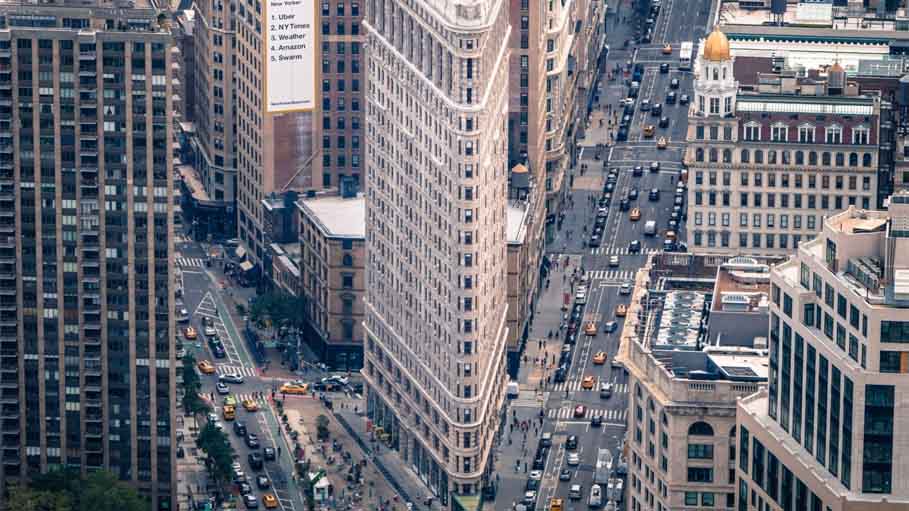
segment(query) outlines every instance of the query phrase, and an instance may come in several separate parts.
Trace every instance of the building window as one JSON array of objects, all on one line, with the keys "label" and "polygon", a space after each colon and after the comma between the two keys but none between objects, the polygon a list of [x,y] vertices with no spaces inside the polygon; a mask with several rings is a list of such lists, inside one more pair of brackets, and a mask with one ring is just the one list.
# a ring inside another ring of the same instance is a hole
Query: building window
[{"label": "building window", "polygon": [[750,122],[745,125],[744,132],[744,137],[746,141],[758,141],[761,139],[761,135],[760,124],[754,122]]},{"label": "building window", "polygon": [[814,143],[814,139],[815,129],[813,125],[807,124],[799,126],[799,143]]},{"label": "building window", "polygon": [[865,390],[864,430],[863,435],[863,458],[862,491],[868,493],[890,493],[892,489],[892,482],[894,403],[894,387],[889,385],[866,385]]},{"label": "building window", "polygon": [[869,145],[869,128],[862,126],[858,126],[852,130],[852,141],[853,145]]},{"label": "building window", "polygon": [[713,459],[714,456],[713,451],[713,445],[709,444],[688,444],[688,459]]},{"label": "building window", "polygon": [[831,144],[838,144],[842,143],[842,128],[838,125],[830,125],[825,130],[825,139],[826,143]]},{"label": "building window", "polygon": [[785,124],[777,123],[771,127],[771,140],[775,142],[784,142],[788,141],[788,128]]},{"label": "building window", "polygon": [[709,483],[713,482],[713,468],[692,467],[688,467],[687,472],[687,482],[705,483]]}]

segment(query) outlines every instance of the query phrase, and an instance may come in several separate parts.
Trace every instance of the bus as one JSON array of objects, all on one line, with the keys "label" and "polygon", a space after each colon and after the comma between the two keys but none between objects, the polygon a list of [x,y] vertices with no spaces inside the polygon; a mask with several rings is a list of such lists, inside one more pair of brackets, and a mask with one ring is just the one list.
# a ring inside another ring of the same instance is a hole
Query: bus
[{"label": "bus", "polygon": [[690,70],[692,65],[693,51],[693,42],[689,41],[681,42],[680,50],[680,54],[679,69],[686,70]]}]

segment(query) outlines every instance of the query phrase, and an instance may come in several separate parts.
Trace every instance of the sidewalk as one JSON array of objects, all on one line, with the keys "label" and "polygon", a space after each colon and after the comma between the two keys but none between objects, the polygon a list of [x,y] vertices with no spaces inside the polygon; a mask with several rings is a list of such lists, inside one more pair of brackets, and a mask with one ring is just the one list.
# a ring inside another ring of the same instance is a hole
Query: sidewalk
[{"label": "sidewalk", "polygon": [[[362,425],[362,432],[365,436],[365,419],[353,411],[353,406],[366,406],[361,401],[359,405],[335,399],[335,413],[326,409],[322,402],[310,395],[289,398],[284,401],[289,426],[299,434],[298,439],[304,451],[304,457],[312,460],[312,470],[325,469],[326,474],[334,489],[333,501],[330,508],[346,509],[347,502],[353,504],[353,510],[372,510],[405,511],[405,500],[393,487],[388,480],[378,463],[370,457],[370,452],[362,449],[363,438],[352,436],[348,426],[356,431],[356,425]],[[328,428],[331,440],[336,440],[340,445],[339,450],[333,451],[331,441],[319,442],[316,438],[316,420],[319,415],[325,415],[329,420]],[[366,459],[366,466],[362,469],[360,482],[347,480],[350,467]],[[343,462],[342,453],[351,453],[351,463]],[[392,472],[400,477],[403,467],[394,467]],[[327,457],[333,457],[334,461],[330,466],[327,462]]]}]

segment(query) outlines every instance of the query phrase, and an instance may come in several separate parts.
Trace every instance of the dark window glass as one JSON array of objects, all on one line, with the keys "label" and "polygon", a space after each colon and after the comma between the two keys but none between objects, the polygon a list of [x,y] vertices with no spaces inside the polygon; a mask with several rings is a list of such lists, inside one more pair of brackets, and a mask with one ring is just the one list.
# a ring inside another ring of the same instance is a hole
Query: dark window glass
[{"label": "dark window glass", "polygon": [[827,403],[828,381],[828,362],[825,356],[818,354],[818,381],[817,404],[817,441],[816,458],[823,466],[826,461],[827,421]]},{"label": "dark window glass", "polygon": [[804,445],[806,450],[811,454],[814,450],[813,442],[814,438],[814,407],[816,364],[816,350],[811,344],[807,344],[807,351],[806,369],[805,380],[805,420]]},{"label": "dark window glass", "polygon": [[[909,343],[909,322],[903,321],[881,321],[881,342],[902,343]],[[865,327],[863,324],[863,335],[868,336],[865,332]]]},{"label": "dark window glass", "polygon": [[739,468],[746,474],[748,473],[749,459],[749,431],[744,427],[740,427],[739,436],[740,436],[739,449]]},{"label": "dark window glass", "polygon": [[795,334],[795,346],[792,370],[792,433],[793,437],[797,442],[801,442],[802,424],[802,399],[804,348],[804,341],[801,335]]},{"label": "dark window glass", "polygon": [[780,379],[780,389],[779,393],[780,411],[779,422],[785,431],[789,431],[790,403],[789,399],[791,384],[791,372],[790,367],[792,346],[791,348],[792,334],[791,328],[787,323],[783,323],[782,349],[779,363]]},{"label": "dark window glass", "polygon": [[840,406],[841,390],[841,372],[836,366],[831,364],[830,399],[829,443],[829,452],[828,471],[835,476],[839,474],[840,432],[841,418],[840,414],[841,410]]},{"label": "dark window glass", "polygon": [[849,378],[844,376],[843,381],[842,429],[842,459],[841,482],[846,488],[850,488],[851,484],[851,454],[853,399],[854,388],[853,383]]},{"label": "dark window glass", "polygon": [[864,419],[862,491],[869,493],[890,493],[892,486],[892,458],[893,436],[894,396],[894,387],[889,385],[865,385],[865,404]]}]

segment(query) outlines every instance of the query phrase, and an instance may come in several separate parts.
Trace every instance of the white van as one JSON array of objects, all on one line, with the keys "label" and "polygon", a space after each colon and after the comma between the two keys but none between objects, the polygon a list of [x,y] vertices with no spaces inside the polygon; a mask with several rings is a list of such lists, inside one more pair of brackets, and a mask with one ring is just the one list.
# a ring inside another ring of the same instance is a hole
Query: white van
[{"label": "white van", "polygon": [[655,236],[656,234],[656,221],[652,220],[645,222],[645,224],[644,231],[645,235],[651,236]]},{"label": "white van", "polygon": [[591,507],[598,507],[602,506],[602,490],[599,484],[595,484],[591,486],[591,490],[589,499],[588,504]]},{"label": "white van", "polygon": [[518,382],[511,381],[506,384],[506,397],[509,399],[516,399],[519,395],[519,386]]}]

